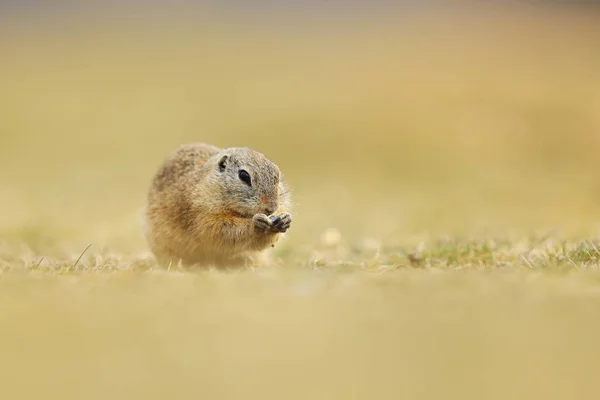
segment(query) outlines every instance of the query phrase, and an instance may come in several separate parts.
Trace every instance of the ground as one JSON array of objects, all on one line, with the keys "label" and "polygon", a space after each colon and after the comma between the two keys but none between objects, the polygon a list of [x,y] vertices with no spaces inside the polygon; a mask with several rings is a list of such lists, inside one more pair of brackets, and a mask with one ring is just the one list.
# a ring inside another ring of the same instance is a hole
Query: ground
[{"label": "ground", "polygon": [[[33,16],[1,24],[0,159],[0,393],[7,398],[233,398],[592,399],[600,389],[596,372],[599,366],[600,263],[600,60],[598,15],[589,11],[538,9],[530,5],[521,9],[437,14],[421,13],[311,20],[310,30],[300,17],[274,20],[189,14],[174,21],[153,16],[130,20],[104,16],[43,19]],[[172,148],[189,141],[204,141],[221,146],[246,145],[260,150],[279,165],[295,196],[294,222],[287,238],[274,250],[272,266],[237,271],[164,269],[154,263],[141,234],[141,210],[152,173]]]}]

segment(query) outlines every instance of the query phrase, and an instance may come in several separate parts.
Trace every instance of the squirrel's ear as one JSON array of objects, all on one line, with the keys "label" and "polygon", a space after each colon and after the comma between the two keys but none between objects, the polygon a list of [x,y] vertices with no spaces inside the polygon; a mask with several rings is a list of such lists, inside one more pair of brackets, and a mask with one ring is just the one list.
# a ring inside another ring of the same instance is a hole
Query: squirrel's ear
[{"label": "squirrel's ear", "polygon": [[220,172],[222,172],[225,170],[226,166],[226,162],[229,156],[225,155],[221,157],[218,163],[218,167]]}]

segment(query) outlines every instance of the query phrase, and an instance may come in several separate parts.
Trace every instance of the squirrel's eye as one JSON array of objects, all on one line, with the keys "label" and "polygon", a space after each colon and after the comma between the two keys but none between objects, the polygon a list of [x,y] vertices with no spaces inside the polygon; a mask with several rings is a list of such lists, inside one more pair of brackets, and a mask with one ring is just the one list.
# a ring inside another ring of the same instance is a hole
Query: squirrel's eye
[{"label": "squirrel's eye", "polygon": [[240,170],[239,172],[239,176],[240,180],[241,180],[248,185],[251,186],[251,180],[250,176],[247,171],[243,170]]}]

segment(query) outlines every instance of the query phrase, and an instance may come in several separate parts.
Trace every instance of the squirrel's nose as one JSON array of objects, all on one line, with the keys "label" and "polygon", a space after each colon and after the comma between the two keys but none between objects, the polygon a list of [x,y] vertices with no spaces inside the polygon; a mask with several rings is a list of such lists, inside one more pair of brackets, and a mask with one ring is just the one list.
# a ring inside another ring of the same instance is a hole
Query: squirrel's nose
[{"label": "squirrel's nose", "polygon": [[278,206],[276,203],[270,203],[266,206],[265,210],[265,214],[268,215],[270,215],[274,213],[277,210]]}]

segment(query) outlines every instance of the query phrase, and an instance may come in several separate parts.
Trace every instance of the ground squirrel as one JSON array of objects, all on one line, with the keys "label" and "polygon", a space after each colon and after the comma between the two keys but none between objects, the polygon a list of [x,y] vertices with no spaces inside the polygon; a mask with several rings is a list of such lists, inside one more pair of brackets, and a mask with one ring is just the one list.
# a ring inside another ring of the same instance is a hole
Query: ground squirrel
[{"label": "ground squirrel", "polygon": [[275,244],[281,235],[287,231],[292,221],[289,211],[291,204],[290,190],[282,180],[279,168],[262,154],[252,149],[244,147],[221,148],[203,143],[185,144],[169,155],[154,176],[148,195],[145,213],[145,235],[152,251],[160,264],[207,265],[238,265],[248,263],[254,255]]}]

